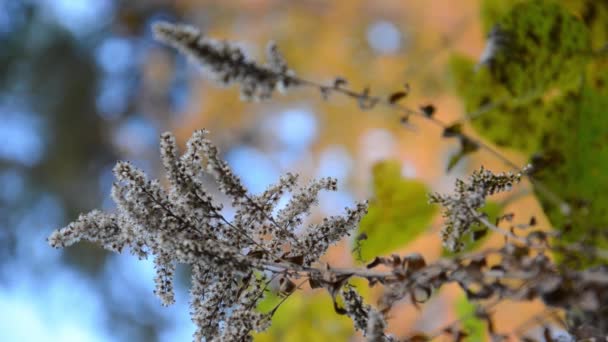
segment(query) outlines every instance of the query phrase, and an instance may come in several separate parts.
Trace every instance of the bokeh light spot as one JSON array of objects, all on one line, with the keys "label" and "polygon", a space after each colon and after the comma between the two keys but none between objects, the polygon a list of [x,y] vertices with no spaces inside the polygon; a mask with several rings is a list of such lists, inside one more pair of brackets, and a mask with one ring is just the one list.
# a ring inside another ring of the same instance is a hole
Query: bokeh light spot
[{"label": "bokeh light spot", "polygon": [[277,168],[273,164],[268,155],[257,149],[249,146],[239,146],[229,151],[226,156],[227,161],[234,171],[241,179],[244,185],[253,193],[259,193],[265,190],[268,185],[276,181],[279,176]]},{"label": "bokeh light spot", "polygon": [[98,64],[105,72],[112,73],[118,73],[127,71],[129,67],[131,67],[134,62],[133,48],[130,42],[124,38],[112,37],[104,40],[99,46],[96,51],[96,59]]},{"label": "bokeh light spot", "polygon": [[0,108],[0,114],[3,118],[0,127],[0,159],[7,159],[30,167],[36,165],[43,158],[43,148],[44,142],[42,136],[42,124],[37,116],[31,113],[16,109],[6,108]]},{"label": "bokeh light spot", "polygon": [[367,41],[372,49],[381,54],[390,54],[395,53],[400,49],[402,36],[400,31],[393,23],[386,21],[377,21],[370,25],[367,31]]},{"label": "bokeh light spot", "polygon": [[313,112],[307,109],[288,109],[280,114],[274,125],[275,132],[281,143],[285,144],[294,149],[298,150],[307,148],[315,139],[317,135],[317,121]]}]

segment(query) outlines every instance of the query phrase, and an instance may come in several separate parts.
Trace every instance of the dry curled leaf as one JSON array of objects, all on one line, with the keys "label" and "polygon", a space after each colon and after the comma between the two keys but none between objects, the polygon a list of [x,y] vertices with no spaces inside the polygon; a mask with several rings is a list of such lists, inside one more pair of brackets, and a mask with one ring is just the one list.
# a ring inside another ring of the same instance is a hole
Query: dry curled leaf
[{"label": "dry curled leaf", "polygon": [[435,111],[436,110],[434,106],[429,104],[430,105],[425,105],[420,107],[421,112],[427,117],[431,117],[434,115]]},{"label": "dry curled leaf", "polygon": [[407,95],[408,94],[404,91],[398,91],[393,93],[389,96],[388,100],[390,104],[395,104],[400,100],[406,97]]}]

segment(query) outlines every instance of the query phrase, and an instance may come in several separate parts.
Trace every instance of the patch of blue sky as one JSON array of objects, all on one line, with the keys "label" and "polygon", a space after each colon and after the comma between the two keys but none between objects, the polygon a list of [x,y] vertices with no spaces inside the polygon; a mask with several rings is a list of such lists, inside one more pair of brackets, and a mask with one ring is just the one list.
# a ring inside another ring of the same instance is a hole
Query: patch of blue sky
[{"label": "patch of blue sky", "polygon": [[169,91],[169,99],[172,113],[176,115],[180,115],[186,109],[190,99],[189,95],[190,91],[189,85],[183,81],[179,80],[174,82]]},{"label": "patch of blue sky", "polygon": [[48,193],[43,193],[30,204],[26,213],[20,216],[14,224],[14,229],[17,238],[14,246],[16,257],[15,263],[31,265],[47,265],[60,257],[57,251],[49,247],[46,241],[47,236],[55,229],[59,228],[65,223],[64,210],[63,206],[59,199]]},{"label": "patch of blue sky", "polygon": [[25,188],[25,178],[22,173],[21,173],[15,169],[8,169],[0,171],[0,200],[7,202],[12,202],[18,200],[20,196],[23,192]]},{"label": "patch of blue sky", "polygon": [[99,31],[112,20],[114,9],[114,0],[97,0],[93,1],[83,0],[36,0],[43,9],[43,13],[76,36],[81,37]]},{"label": "patch of blue sky", "polygon": [[289,148],[296,151],[302,150],[307,148],[314,142],[317,137],[317,120],[314,114],[311,110],[304,108],[291,108],[283,111],[277,117],[273,119],[272,123],[275,136],[277,137],[281,144],[285,145]]},{"label": "patch of blue sky", "polygon": [[101,195],[102,193],[102,209],[107,211],[117,208],[111,197],[111,189],[112,185],[115,180],[114,175],[112,171],[115,164],[108,164],[100,169],[98,176],[98,190]]},{"label": "patch of blue sky", "polygon": [[175,63],[174,79],[169,90],[169,97],[170,105],[174,114],[181,114],[186,108],[190,99],[190,81],[192,76],[198,77],[198,73],[193,69],[191,63],[184,58],[176,58]]},{"label": "patch of blue sky", "polygon": [[268,155],[253,147],[243,145],[231,149],[226,155],[226,160],[240,178],[249,191],[256,194],[264,191],[268,185],[273,184],[279,179],[279,171]]},{"label": "patch of blue sky", "polygon": [[[319,198],[319,206],[322,210],[324,215],[330,216],[335,215],[344,215],[346,207],[353,207],[355,202],[354,197],[349,192],[345,191],[337,190],[339,191],[325,191],[320,193]],[[338,189],[344,188],[345,184],[338,182]]]},{"label": "patch of blue sky", "polygon": [[166,318],[170,319],[172,324],[166,325],[161,331],[159,337],[160,341],[190,341],[195,331],[195,326],[189,314],[190,310],[190,292],[184,287],[176,286],[176,302],[172,306],[166,307],[162,307],[163,313]]},{"label": "patch of blue sky", "polygon": [[[128,161],[134,166],[142,171],[146,174],[149,179],[157,179],[163,176],[163,172],[162,168],[157,167],[150,159],[132,158],[129,157]],[[153,152],[152,155],[156,156]]]},{"label": "patch of blue sky", "polygon": [[[191,341],[195,331],[194,325],[191,321],[189,316],[186,321],[179,322],[179,321],[175,324],[162,330],[159,337],[159,341],[165,341],[169,342],[174,341]],[[190,308],[187,307],[183,308],[183,312],[187,312]]]},{"label": "patch of blue sky", "polygon": [[109,120],[113,120],[118,118],[128,109],[129,99],[135,86],[133,78],[128,75],[108,75],[102,79],[99,85],[96,100],[96,105],[98,113],[102,118]]},{"label": "patch of blue sky", "polygon": [[152,257],[142,260],[140,260],[126,251],[120,254],[113,254],[109,259],[105,267],[105,278],[108,282],[108,286],[112,298],[115,303],[121,303],[116,308],[134,317],[142,314],[149,309],[162,310],[161,302],[153,293],[155,287],[154,278],[156,274]]},{"label": "patch of blue sky", "polygon": [[105,39],[100,43],[95,52],[95,55],[97,63],[104,72],[112,74],[117,74],[124,73],[130,70],[136,63],[133,44],[127,38],[114,36]]},{"label": "patch of blue sky", "polygon": [[374,162],[392,158],[395,158],[396,146],[395,138],[392,133],[384,129],[371,129],[364,133],[360,141],[361,151],[365,160],[369,162]]},{"label": "patch of blue sky", "polygon": [[351,171],[353,165],[353,161],[346,149],[342,146],[333,145],[326,148],[321,153],[317,170],[317,178],[326,177],[333,177],[338,179],[339,181],[344,182],[348,177]]},{"label": "patch of blue sky", "polygon": [[18,1],[0,1],[0,34],[9,34],[18,26],[26,21],[25,11],[24,8],[24,4]]},{"label": "patch of blue sky", "polygon": [[44,149],[43,126],[39,117],[35,114],[17,107],[9,106],[0,106],[0,117],[2,117],[2,124],[0,124],[0,159],[4,159],[30,167],[34,166],[42,160]]},{"label": "patch of blue sky", "polygon": [[38,273],[34,275],[23,272],[13,277],[12,281],[0,290],[0,329],[3,341],[53,341],[72,342],[89,341],[93,342],[109,340],[99,323],[104,319],[99,314],[105,312],[103,302],[95,293],[96,287],[91,280],[87,280],[80,275],[66,269],[56,268],[45,277]]},{"label": "patch of blue sky", "polygon": [[236,210],[231,206],[230,205],[226,205],[222,208],[221,213],[228,221],[232,221],[234,218],[236,214]]},{"label": "patch of blue sky", "polygon": [[[272,212],[273,215],[276,215],[281,209],[285,208],[293,196],[292,193],[284,193],[279,199],[275,207]],[[298,190],[298,185],[296,185],[296,188],[292,191],[297,192]]]},{"label": "patch of blue sky", "polygon": [[175,341],[190,340],[194,331],[194,326],[190,319],[189,312],[189,293],[176,282],[175,291],[176,303],[168,307],[162,306],[160,301],[153,293],[155,287],[154,278],[156,274],[152,257],[144,260],[139,259],[125,251],[118,255],[113,255],[106,265],[105,276],[112,299],[118,308],[136,319],[143,316],[141,324],[146,324],[145,313],[151,310],[165,318],[170,322],[161,332],[160,341]]},{"label": "patch of blue sky", "polygon": [[158,145],[159,134],[158,130],[152,122],[146,118],[140,115],[136,115],[128,118],[118,127],[114,136],[114,143],[120,150],[134,156],[142,156],[152,148],[156,149]]},{"label": "patch of blue sky", "polygon": [[312,153],[308,150],[298,151],[294,151],[284,146],[278,146],[281,148],[277,151],[272,153],[272,158],[276,161],[278,165],[281,170],[288,170],[295,171],[299,173],[303,173],[308,171],[305,167],[314,165],[314,159]]}]

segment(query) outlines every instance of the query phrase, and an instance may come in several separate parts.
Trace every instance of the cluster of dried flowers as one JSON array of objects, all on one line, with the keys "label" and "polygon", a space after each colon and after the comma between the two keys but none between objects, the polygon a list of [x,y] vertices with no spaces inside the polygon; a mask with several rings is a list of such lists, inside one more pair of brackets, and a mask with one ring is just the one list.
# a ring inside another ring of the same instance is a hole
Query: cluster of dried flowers
[{"label": "cluster of dried flowers", "polygon": [[[446,222],[442,232],[443,243],[449,250],[458,251],[467,245],[465,236],[476,233],[471,229],[476,224],[505,235],[504,246],[427,263],[421,255],[377,257],[364,268],[338,269],[318,262],[329,246],[343,238],[355,229],[367,210],[365,202],[346,210],[345,215],[325,218],[321,223],[304,227],[304,219],[316,203],[319,191],[336,189],[336,180],[328,178],[313,181],[308,186],[297,189],[297,176],[289,173],[260,195],[250,194],[202,131],[197,131],[188,142],[186,153],[179,157],[174,137],[166,132],[161,139],[161,154],[169,183],[166,188],[127,162],[119,162],[113,171],[118,181],[113,185],[112,196],[118,207],[115,213],[105,213],[95,210],[52,234],[48,240],[53,247],[67,247],[81,240],[95,242],[109,250],[120,252],[126,247],[141,259],[153,254],[157,272],[155,292],[165,305],[174,303],[173,276],[178,262],[192,267],[191,300],[191,317],[197,328],[194,340],[217,341],[250,340],[250,332],[266,330],[276,309],[263,313],[255,309],[272,281],[278,278],[280,293],[288,296],[300,287],[293,280],[304,278],[312,288],[323,288],[332,296],[336,313],[349,316],[368,341],[395,341],[394,337],[387,334],[385,316],[396,303],[405,299],[416,305],[426,302],[442,285],[457,283],[470,299],[480,303],[474,315],[487,322],[488,333],[496,341],[506,338],[494,330],[491,306],[503,300],[528,300],[540,298],[548,307],[566,311],[567,323],[557,315],[542,316],[542,324],[559,323],[575,338],[602,338],[608,335],[608,270],[605,266],[585,269],[572,269],[551,260],[547,253],[558,250],[563,257],[575,259],[581,254],[591,255],[605,265],[608,256],[590,246],[574,245],[554,245],[547,233],[538,230],[528,231],[534,224],[512,226],[504,230],[480,213],[489,195],[508,190],[528,172],[496,174],[484,169],[474,172],[467,181],[458,180],[453,195],[432,194],[429,200],[442,206]],[[246,58],[243,50],[229,43],[212,41],[190,26],[159,23],[154,28],[157,38],[190,56],[222,84],[240,83],[242,96],[247,99],[266,99],[274,92],[296,85],[319,85],[295,77],[274,45],[268,48],[268,64],[261,65]],[[383,100],[369,95],[369,90],[359,93],[344,88],[345,81],[338,78],[332,87],[319,86],[324,95],[337,91],[372,106],[380,102],[396,108],[407,116],[413,113],[395,104],[408,93],[402,90]],[[357,291],[347,282],[354,277],[366,279],[370,286],[383,285],[384,292],[377,309],[365,303]],[[225,218],[222,205],[213,198],[203,185],[202,178],[205,174],[213,176],[220,190],[231,198],[236,213],[232,221]],[[426,341],[445,333],[460,342],[468,333],[453,323],[433,334],[416,333],[405,340]],[[437,124],[444,125],[433,117],[434,106],[422,108],[422,116]],[[444,136],[455,136],[470,141],[460,130],[445,126]],[[287,192],[293,193],[290,201],[282,210],[276,210],[280,198]]]},{"label": "cluster of dried flowers", "polygon": [[477,210],[485,206],[486,202],[486,197],[501,192],[508,191],[512,188],[513,184],[520,181],[522,173],[508,173],[494,174],[490,171],[482,167],[480,170],[473,172],[468,182],[457,180],[454,194],[444,195],[435,193],[430,196],[430,202],[440,204],[443,209],[443,215],[445,219],[445,225],[441,231],[442,239],[444,246],[451,251],[460,251],[464,246],[463,237],[471,232],[471,227],[479,222],[481,214]]},{"label": "cluster of dried flowers", "polygon": [[[286,263],[295,269],[307,267],[318,259],[330,245],[338,241],[355,228],[368,207],[363,203],[347,211],[346,215],[326,218],[321,224],[302,229],[303,219],[309,212],[321,190],[336,190],[336,181],[328,178],[316,181],[296,191],[288,204],[274,216],[273,211],[282,195],[295,188],[297,177],[291,174],[285,176],[259,196],[250,195],[237,177],[219,156],[217,148],[205,136],[205,131],[197,131],[188,142],[186,153],[179,158],[174,137],[168,133],[163,134],[161,140],[161,155],[169,183],[168,189],[163,188],[158,180],[149,180],[144,173],[127,162],[119,162],[114,169],[117,182],[113,185],[112,196],[118,207],[116,213],[103,213],[96,210],[84,215],[66,227],[56,231],[48,238],[53,247],[67,247],[83,239],[94,242],[112,251],[121,252],[126,246],[141,259],[154,254],[156,269],[156,293],[165,305],[174,303],[173,275],[177,263],[192,265],[191,309],[192,317],[198,328],[195,340],[239,340],[249,335],[252,330],[261,331],[268,326],[270,314],[256,311],[257,302],[261,299],[270,276],[284,271],[280,263]],[[214,176],[220,190],[232,198],[232,204],[236,210],[235,218],[228,222],[222,213],[222,206],[212,198],[200,179],[205,173]]]}]

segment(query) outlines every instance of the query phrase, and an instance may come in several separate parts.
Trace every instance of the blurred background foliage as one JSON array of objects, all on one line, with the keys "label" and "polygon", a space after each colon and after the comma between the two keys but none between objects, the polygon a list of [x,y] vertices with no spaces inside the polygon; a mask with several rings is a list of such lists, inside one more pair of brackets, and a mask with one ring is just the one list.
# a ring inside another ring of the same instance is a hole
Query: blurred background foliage
[{"label": "blurred background foliage", "polygon": [[[438,0],[325,1],[245,0],[238,1],[0,0],[0,265],[0,336],[2,340],[121,341],[190,340],[194,329],[188,315],[188,269],[178,269],[181,282],[176,305],[164,309],[153,295],[153,264],[125,254],[115,256],[85,242],[60,252],[47,246],[45,237],[83,212],[98,207],[110,210],[111,169],[116,159],[127,159],[159,178],[158,133],[174,130],[182,144],[196,128],[208,128],[228,161],[252,192],[259,192],[285,171],[300,172],[303,180],[325,175],[339,179],[339,192],[324,194],[313,219],[338,213],[356,200],[370,199],[370,214],[359,229],[368,239],[353,238],[332,248],[324,260],[337,267],[357,264],[356,244],[360,243],[363,260],[378,254],[419,252],[432,261],[443,254],[437,232],[442,224],[435,209],[426,204],[427,191],[450,191],[454,181],[481,165],[497,171],[510,169],[482,150],[461,160],[448,174],[445,170],[451,156],[459,149],[455,141],[440,138],[441,130],[415,118],[407,128],[400,124],[398,114],[380,109],[362,112],[353,101],[337,96],[325,101],[314,91],[302,89],[263,103],[240,103],[236,88],[219,89],[207,81],[185,58],[151,40],[150,24],[159,19],[193,24],[213,37],[238,41],[253,56],[260,57],[268,40],[275,40],[293,69],[306,78],[329,82],[336,76],[345,77],[356,90],[370,85],[372,94],[387,94],[409,83],[413,90],[404,103],[414,107],[431,103],[437,107],[437,118],[449,122],[465,118],[467,130],[488,139],[520,166],[541,151],[559,152],[538,175],[552,190],[577,205],[573,223],[597,228],[606,221],[606,169],[608,154],[606,150],[606,60],[577,54],[580,48],[598,52],[606,42],[608,6],[604,1],[564,1],[555,7],[539,2],[522,16],[510,11],[521,1],[458,1],[458,6]],[[351,322],[333,312],[330,298],[320,290],[305,289],[290,297],[277,311],[271,331],[256,337],[259,341],[357,340]],[[404,302],[391,311],[388,330],[402,337],[415,330],[430,332],[459,317],[470,316],[471,308],[456,287],[447,287],[418,309]],[[528,55],[522,60],[500,55],[493,68],[478,68],[487,35],[497,22],[518,34],[519,50]],[[486,208],[490,218],[512,210],[523,223],[535,214],[539,227],[550,227],[537,200],[524,186]],[[510,332],[544,308],[541,303],[506,303],[494,307],[498,331]],[[570,225],[540,196],[554,226]],[[489,234],[475,246],[500,244],[502,237]],[[363,294],[371,304],[381,295],[381,289],[373,288]],[[557,19],[563,26],[558,40],[550,31]],[[271,308],[281,299],[271,293],[264,309]],[[474,118],[466,116],[489,104],[491,109]],[[465,325],[478,332],[479,322],[465,321]]]},{"label": "blurred background foliage", "polygon": [[[485,1],[483,6],[484,22],[494,22],[501,30],[504,48],[497,51],[487,63],[487,68],[477,69],[476,61],[468,57],[454,56],[450,62],[455,85],[463,99],[468,113],[479,113],[468,118],[478,133],[500,146],[517,150],[523,153],[535,167],[534,176],[570,205],[571,211],[569,215],[540,189],[535,190],[554,228],[566,232],[566,240],[571,241],[584,239],[601,246],[608,246],[608,200],[605,195],[608,191],[608,117],[605,112],[608,101],[608,90],[606,83],[608,72],[608,3],[604,1],[566,1],[562,4],[537,0],[503,2]],[[488,32],[493,29],[487,24],[485,28]]]}]

